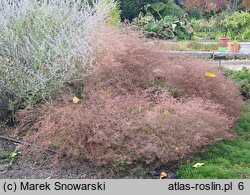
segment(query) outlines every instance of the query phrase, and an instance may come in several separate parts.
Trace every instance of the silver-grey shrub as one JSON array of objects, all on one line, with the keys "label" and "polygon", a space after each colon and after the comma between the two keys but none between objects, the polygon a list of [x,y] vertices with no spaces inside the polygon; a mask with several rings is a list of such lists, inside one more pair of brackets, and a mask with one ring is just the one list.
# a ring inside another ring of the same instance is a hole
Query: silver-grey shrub
[{"label": "silver-grey shrub", "polygon": [[114,0],[94,0],[92,1],[86,0],[0,0],[0,87],[12,90],[20,97],[27,97],[33,104],[42,98],[50,99],[53,93],[57,92],[61,88],[65,82],[88,75],[95,69],[96,49],[95,41],[93,41],[92,36],[96,31],[98,31],[104,22],[109,12],[114,6]]}]

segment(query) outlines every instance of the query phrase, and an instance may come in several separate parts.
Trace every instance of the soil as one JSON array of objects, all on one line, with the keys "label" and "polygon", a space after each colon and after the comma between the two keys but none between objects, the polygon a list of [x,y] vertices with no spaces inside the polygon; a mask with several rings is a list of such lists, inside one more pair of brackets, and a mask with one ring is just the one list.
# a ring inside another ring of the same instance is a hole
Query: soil
[{"label": "soil", "polygon": [[[65,168],[55,166],[51,164],[50,160],[52,154],[48,154],[38,159],[34,159],[30,157],[20,155],[15,158],[12,165],[9,164],[10,161],[8,157],[11,152],[13,152],[18,145],[14,143],[0,138],[0,179],[138,179],[159,179],[160,173],[164,171],[168,173],[168,179],[173,179],[177,177],[173,168],[167,170],[160,166],[158,168],[154,168],[145,172],[139,176],[138,174],[133,174],[129,173],[123,174],[106,167],[97,167],[89,163],[84,163],[79,166]],[[0,135],[8,135],[8,130],[0,130]]]}]

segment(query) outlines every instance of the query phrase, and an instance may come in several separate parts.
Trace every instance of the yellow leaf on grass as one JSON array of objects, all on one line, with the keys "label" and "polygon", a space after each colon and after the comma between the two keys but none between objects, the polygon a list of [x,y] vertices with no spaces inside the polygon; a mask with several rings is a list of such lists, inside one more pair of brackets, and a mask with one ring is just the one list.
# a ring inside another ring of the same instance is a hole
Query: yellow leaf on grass
[{"label": "yellow leaf on grass", "polygon": [[80,99],[75,96],[73,98],[73,103],[77,104],[80,100]]},{"label": "yellow leaf on grass", "polygon": [[203,166],[205,164],[203,163],[197,163],[193,165],[193,168],[197,168]]},{"label": "yellow leaf on grass", "polygon": [[169,175],[165,172],[161,172],[160,177],[160,179],[166,179],[168,176]]},{"label": "yellow leaf on grass", "polygon": [[212,78],[216,77],[216,75],[215,74],[210,72],[206,72],[205,75],[206,76]]}]

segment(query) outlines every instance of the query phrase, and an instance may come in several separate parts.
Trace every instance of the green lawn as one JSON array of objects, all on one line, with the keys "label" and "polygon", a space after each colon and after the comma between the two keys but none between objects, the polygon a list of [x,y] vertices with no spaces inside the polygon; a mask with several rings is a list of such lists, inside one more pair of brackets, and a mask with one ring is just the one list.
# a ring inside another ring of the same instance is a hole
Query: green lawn
[{"label": "green lawn", "polygon": [[[178,169],[177,173],[180,178],[191,179],[200,179],[204,178],[209,179],[228,179],[232,178],[236,179],[241,178],[250,178],[250,105],[247,105],[244,111],[244,113],[235,129],[238,134],[238,139],[231,141],[227,141],[219,142],[213,145],[208,147],[207,151],[199,154],[190,161],[190,163],[183,165]],[[204,163],[204,165],[200,167],[196,168],[191,167],[197,163]]]}]

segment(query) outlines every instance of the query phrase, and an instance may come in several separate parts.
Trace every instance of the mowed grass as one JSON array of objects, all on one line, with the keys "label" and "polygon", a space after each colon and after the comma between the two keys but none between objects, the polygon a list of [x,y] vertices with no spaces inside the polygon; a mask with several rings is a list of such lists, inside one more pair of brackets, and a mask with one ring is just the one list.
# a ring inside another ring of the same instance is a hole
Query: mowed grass
[{"label": "mowed grass", "polygon": [[[235,129],[239,137],[235,140],[229,141],[222,141],[208,147],[208,149],[204,152],[199,154],[195,157],[188,163],[182,166],[178,169],[177,173],[180,178],[187,179],[204,179],[202,178],[211,179],[241,179],[250,178],[250,103],[245,108],[244,113]],[[197,163],[204,163],[203,167],[193,168],[193,165]]]}]

